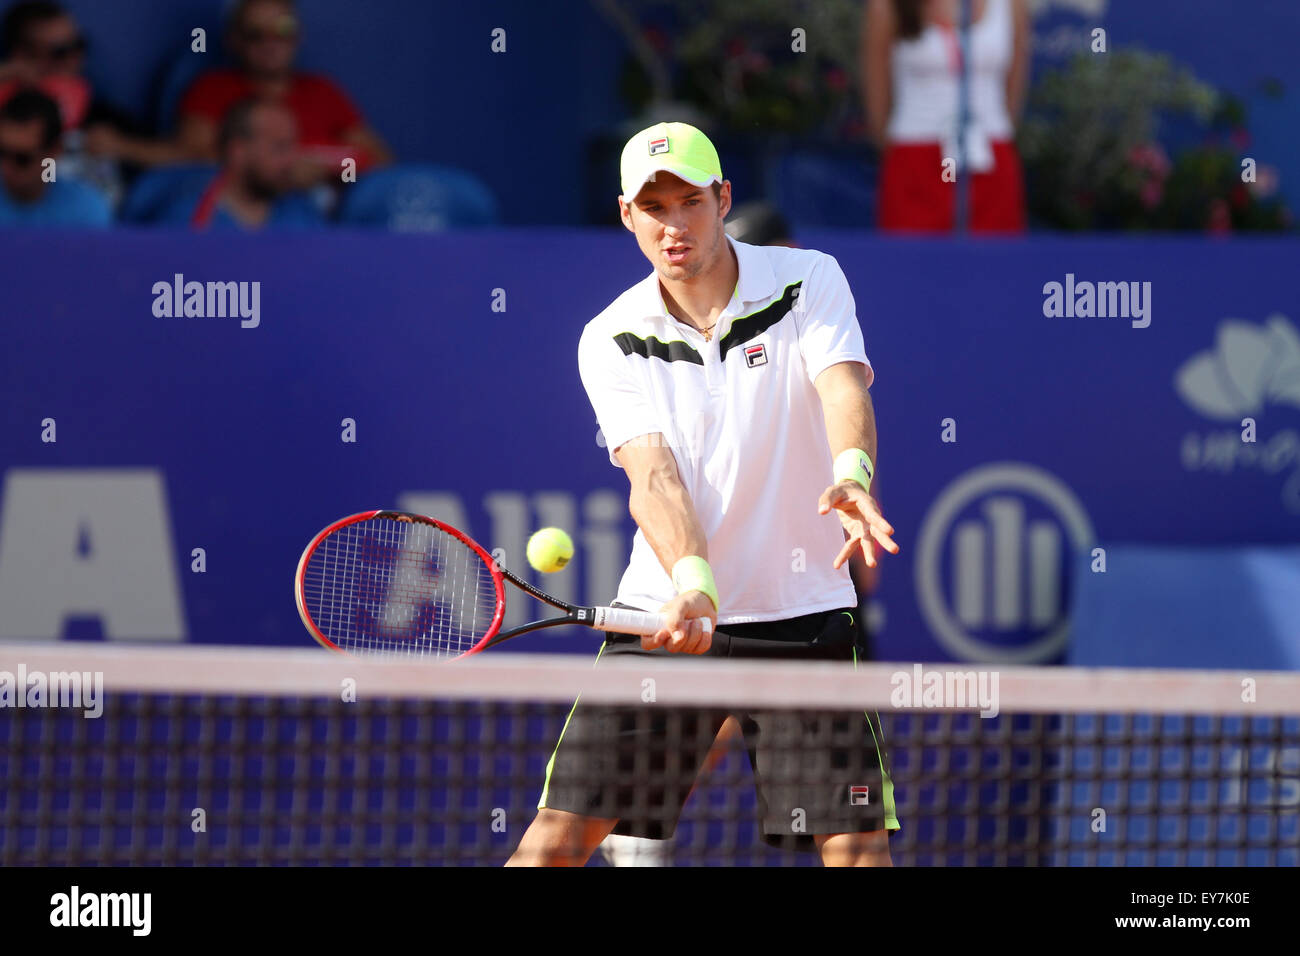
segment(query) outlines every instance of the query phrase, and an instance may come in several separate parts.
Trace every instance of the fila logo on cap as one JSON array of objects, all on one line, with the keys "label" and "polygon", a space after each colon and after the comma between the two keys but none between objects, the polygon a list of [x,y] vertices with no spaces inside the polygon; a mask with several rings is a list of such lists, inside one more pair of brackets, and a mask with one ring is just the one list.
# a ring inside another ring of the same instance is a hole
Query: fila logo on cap
[{"label": "fila logo on cap", "polygon": [[767,364],[767,355],[763,344],[745,347],[744,352],[748,366],[752,368],[758,366]]},{"label": "fila logo on cap", "polygon": [[649,141],[649,155],[655,155],[669,152],[669,142],[668,137],[660,137]]},{"label": "fila logo on cap", "polygon": [[851,805],[864,805],[868,804],[869,791],[867,786],[849,786],[849,795]]}]

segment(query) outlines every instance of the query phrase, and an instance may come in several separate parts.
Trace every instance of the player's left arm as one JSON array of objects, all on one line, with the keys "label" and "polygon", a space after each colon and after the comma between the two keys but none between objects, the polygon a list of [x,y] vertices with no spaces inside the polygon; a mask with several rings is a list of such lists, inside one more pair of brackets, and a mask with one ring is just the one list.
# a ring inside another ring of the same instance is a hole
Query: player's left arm
[{"label": "player's left arm", "polygon": [[[822,370],[813,382],[820,397],[832,459],[849,448],[861,449],[875,462],[877,445],[877,434],[866,366],[859,362],[839,362]],[[845,479],[825,489],[818,502],[819,514],[826,514],[834,508],[847,534],[846,543],[832,564],[838,570],[860,547],[867,566],[873,567],[877,564],[870,541],[875,540],[887,552],[897,554],[900,547],[891,539],[894,529],[883,516],[875,499],[855,479]]]}]

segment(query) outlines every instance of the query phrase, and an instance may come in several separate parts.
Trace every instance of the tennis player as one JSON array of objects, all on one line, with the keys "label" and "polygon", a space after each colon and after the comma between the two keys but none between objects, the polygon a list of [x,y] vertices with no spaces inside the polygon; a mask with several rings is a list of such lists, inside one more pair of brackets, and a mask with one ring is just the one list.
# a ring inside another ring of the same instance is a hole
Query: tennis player
[{"label": "tennis player", "polygon": [[[650,126],[630,139],[622,152],[620,213],[654,270],[586,325],[578,347],[579,370],[613,463],[625,470],[631,486],[629,507],[638,529],[615,604],[666,613],[668,625],[652,637],[608,633],[598,661],[616,655],[691,655],[856,660],[855,592],[845,564],[856,549],[874,567],[872,541],[897,554],[892,530],[869,493],[877,447],[870,388],[873,378],[848,283],[834,258],[813,250],[753,246],[730,239],[723,228],[732,197],[715,149],[703,132],[684,123]],[[537,814],[509,863],[516,865],[582,865],[610,832],[660,839],[671,836],[695,776],[728,712],[610,711],[575,703],[550,762]],[[898,827],[879,716],[839,717],[830,725],[786,712],[736,712],[753,765],[764,835],[769,844],[818,850],[826,865],[890,865],[888,831]],[[656,765],[682,772],[628,780],[637,754],[656,753]],[[711,639],[704,618],[717,625]]]}]

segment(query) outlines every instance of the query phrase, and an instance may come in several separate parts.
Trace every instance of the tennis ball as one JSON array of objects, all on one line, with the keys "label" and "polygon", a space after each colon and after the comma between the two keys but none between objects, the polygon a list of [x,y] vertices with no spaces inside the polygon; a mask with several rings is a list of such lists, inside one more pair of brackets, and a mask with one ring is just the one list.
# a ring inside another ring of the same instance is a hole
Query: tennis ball
[{"label": "tennis ball", "polygon": [[526,553],[528,562],[535,570],[545,573],[552,573],[561,570],[573,556],[574,546],[570,536],[560,528],[548,527],[540,530],[533,534],[528,541]]}]

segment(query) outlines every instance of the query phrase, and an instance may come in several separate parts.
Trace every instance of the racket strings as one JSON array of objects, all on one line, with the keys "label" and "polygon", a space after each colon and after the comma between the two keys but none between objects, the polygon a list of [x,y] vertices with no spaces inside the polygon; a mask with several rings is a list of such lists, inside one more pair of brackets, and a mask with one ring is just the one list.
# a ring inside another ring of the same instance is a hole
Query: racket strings
[{"label": "racket strings", "polygon": [[496,613],[498,593],[491,571],[474,549],[435,525],[377,517],[346,525],[329,534],[312,553],[303,575],[303,596],[309,614],[324,635],[341,649],[373,656],[454,657],[470,649],[488,632]]}]

